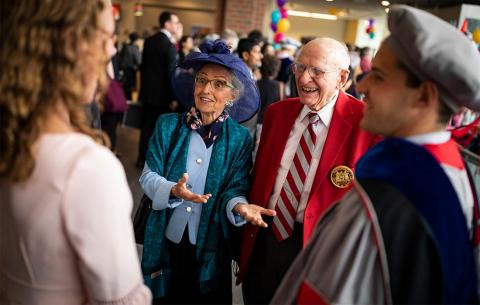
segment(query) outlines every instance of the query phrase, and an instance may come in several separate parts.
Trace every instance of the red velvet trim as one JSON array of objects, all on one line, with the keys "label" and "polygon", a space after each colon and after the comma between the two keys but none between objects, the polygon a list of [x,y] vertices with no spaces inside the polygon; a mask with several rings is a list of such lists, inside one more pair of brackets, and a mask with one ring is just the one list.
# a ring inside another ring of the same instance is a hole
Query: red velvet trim
[{"label": "red velvet trim", "polygon": [[304,304],[312,304],[325,305],[329,305],[329,303],[316,291],[311,287],[309,283],[304,281],[301,286],[300,289],[299,293],[297,297],[297,304],[303,305]]},{"label": "red velvet trim", "polygon": [[453,139],[449,139],[451,140],[441,144],[427,144],[422,146],[432,154],[439,163],[449,165],[459,169],[464,169],[465,167],[456,143]]}]

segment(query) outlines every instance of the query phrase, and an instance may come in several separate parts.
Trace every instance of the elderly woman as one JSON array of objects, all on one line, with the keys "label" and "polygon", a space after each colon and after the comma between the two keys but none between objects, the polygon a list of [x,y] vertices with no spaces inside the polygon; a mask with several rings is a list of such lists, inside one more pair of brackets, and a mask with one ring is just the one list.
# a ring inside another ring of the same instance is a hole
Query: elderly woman
[{"label": "elderly woman", "polygon": [[79,304],[150,304],[151,298],[150,291],[143,284],[130,217],[132,206],[132,198],[123,168],[116,157],[106,148],[93,141],[94,134],[86,122],[84,106],[106,87],[105,71],[108,60],[115,50],[112,39],[115,26],[109,1],[98,0],[42,1],[17,0],[13,1],[0,1],[0,12],[10,12],[0,19],[1,38],[0,43],[0,186],[0,304]]},{"label": "elderly woman", "polygon": [[147,196],[152,199],[153,210],[147,222],[142,263],[144,279],[159,303],[232,303],[231,278],[231,264],[237,245],[235,237],[236,229],[247,221],[260,226],[267,227],[260,214],[273,216],[276,212],[253,205],[244,204],[249,187],[248,177],[252,164],[252,141],[247,129],[236,122],[248,119],[257,112],[259,101],[258,91],[248,69],[238,57],[231,54],[227,47],[220,39],[215,42],[207,42],[200,46],[201,52],[191,53],[177,69],[172,80],[173,85],[179,99],[189,111],[183,115],[167,114],[160,116],[154,134],[151,139],[146,162],[140,181]]}]

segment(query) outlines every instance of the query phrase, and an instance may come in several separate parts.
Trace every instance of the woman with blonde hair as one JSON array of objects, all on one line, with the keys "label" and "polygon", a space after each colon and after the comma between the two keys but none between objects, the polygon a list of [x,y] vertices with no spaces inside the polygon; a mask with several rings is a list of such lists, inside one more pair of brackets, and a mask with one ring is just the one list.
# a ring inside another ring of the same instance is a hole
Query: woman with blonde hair
[{"label": "woman with blonde hair", "polygon": [[0,43],[0,185],[1,210],[0,221],[0,304],[148,304],[151,298],[150,293],[142,282],[130,219],[132,200],[123,169],[112,153],[92,140],[93,133],[88,127],[83,106],[104,90],[106,83],[105,69],[109,58],[114,52],[112,37],[114,26],[110,3],[100,0],[42,1],[17,0],[0,2],[0,29],[2,36]]}]

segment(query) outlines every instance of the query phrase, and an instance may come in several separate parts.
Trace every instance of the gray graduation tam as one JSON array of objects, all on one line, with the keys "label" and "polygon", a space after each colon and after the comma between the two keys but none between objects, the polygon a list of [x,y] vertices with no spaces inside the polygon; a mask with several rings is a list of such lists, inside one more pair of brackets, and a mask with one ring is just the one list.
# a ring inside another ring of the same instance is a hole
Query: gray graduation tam
[{"label": "gray graduation tam", "polygon": [[424,11],[404,5],[393,5],[388,15],[388,24],[391,34],[384,42],[399,59],[404,64],[421,80],[429,80],[435,82],[439,88],[441,100],[456,112],[463,106],[480,112],[480,54],[473,43],[462,33],[452,25]]}]

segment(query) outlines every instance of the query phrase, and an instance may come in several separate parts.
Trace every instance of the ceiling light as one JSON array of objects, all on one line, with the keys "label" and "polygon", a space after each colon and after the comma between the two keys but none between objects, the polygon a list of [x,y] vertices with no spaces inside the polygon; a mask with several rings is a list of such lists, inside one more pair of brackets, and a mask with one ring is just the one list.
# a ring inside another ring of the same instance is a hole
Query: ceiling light
[{"label": "ceiling light", "polygon": [[385,8],[385,11],[388,15],[389,11],[389,8]]},{"label": "ceiling light", "polygon": [[337,20],[338,19],[337,16],[329,14],[313,13],[303,11],[287,10],[289,16],[307,17],[319,19],[333,20]]},{"label": "ceiling light", "polygon": [[333,2],[335,0],[325,0],[328,2]]},{"label": "ceiling light", "polygon": [[390,4],[390,2],[388,1],[381,1],[381,5],[384,6],[389,6]]}]

